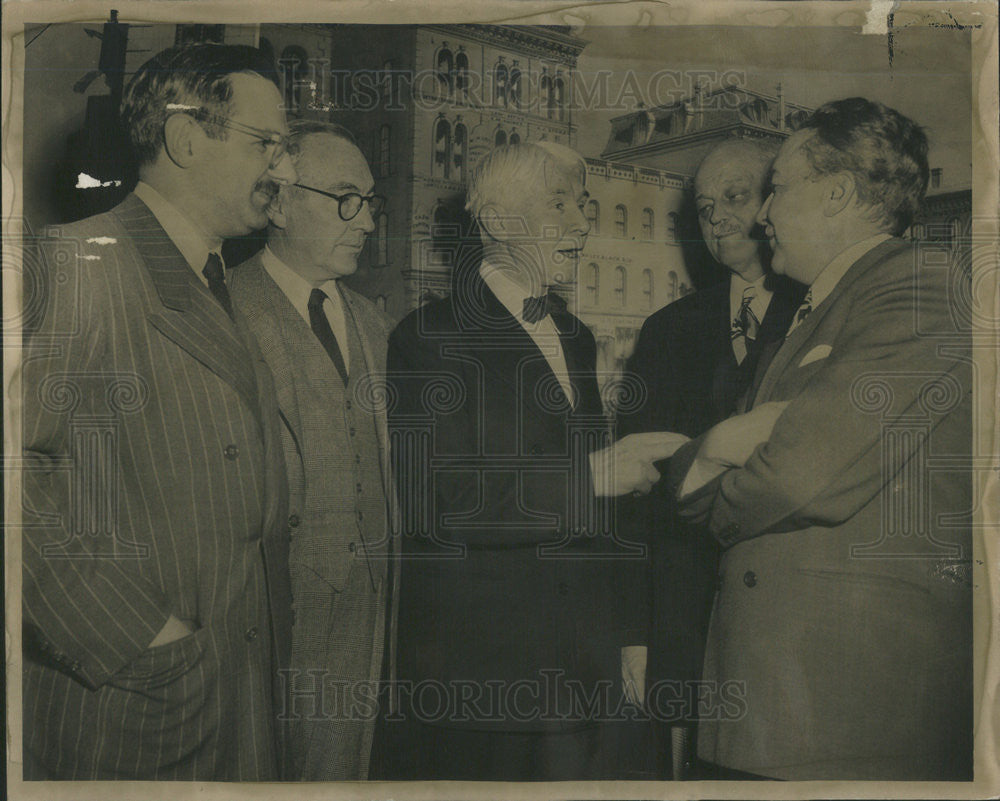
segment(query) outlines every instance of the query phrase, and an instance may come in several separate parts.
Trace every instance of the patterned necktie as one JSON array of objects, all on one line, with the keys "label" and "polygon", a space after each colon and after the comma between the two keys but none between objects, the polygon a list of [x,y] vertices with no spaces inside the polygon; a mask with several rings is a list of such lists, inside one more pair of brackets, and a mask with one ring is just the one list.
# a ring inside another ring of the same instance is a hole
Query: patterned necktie
[{"label": "patterned necktie", "polygon": [[224,280],[224,270],[221,258],[217,253],[211,252],[202,271],[208,283],[208,287],[217,300],[227,313],[231,319],[235,318],[229,293]]},{"label": "patterned necktie", "polygon": [[550,291],[541,296],[524,298],[522,316],[525,321],[533,324],[538,322],[550,314],[556,314],[566,311],[567,303],[558,295]]},{"label": "patterned necktie", "polygon": [[741,364],[746,357],[749,347],[757,338],[760,325],[759,321],[751,308],[751,303],[756,297],[756,289],[752,286],[744,289],[741,304],[737,313],[732,322],[731,331],[731,343],[737,364]]},{"label": "patterned necktie", "polygon": [[812,296],[811,287],[807,291],[790,327],[788,332],[789,334],[812,312]]},{"label": "patterned necktie", "polygon": [[328,296],[320,289],[314,288],[309,296],[308,307],[311,328],[317,338],[324,347],[346,386],[348,382],[348,376],[345,363],[338,343],[323,309],[323,304]]}]

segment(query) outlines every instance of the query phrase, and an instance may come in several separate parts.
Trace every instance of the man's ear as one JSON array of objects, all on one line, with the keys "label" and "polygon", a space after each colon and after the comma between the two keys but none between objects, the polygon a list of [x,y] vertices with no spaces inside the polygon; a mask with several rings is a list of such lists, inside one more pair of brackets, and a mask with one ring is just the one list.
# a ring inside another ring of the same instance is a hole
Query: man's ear
[{"label": "man's ear", "polygon": [[490,238],[499,242],[505,241],[509,236],[509,232],[505,223],[504,212],[498,205],[490,204],[483,207],[478,215],[478,219],[480,227]]},{"label": "man's ear", "polygon": [[287,194],[289,190],[288,185],[280,185],[278,191],[271,199],[266,208],[267,215],[271,224],[278,228],[284,229],[287,224],[287,219],[285,210],[288,200]]},{"label": "man's ear", "polygon": [[201,126],[188,114],[175,113],[168,117],[164,125],[164,136],[166,155],[178,166],[184,168],[191,166],[195,159],[199,137],[204,137],[205,133]]},{"label": "man's ear", "polygon": [[848,172],[840,172],[825,177],[826,185],[823,200],[823,211],[825,216],[830,217],[836,216],[857,200],[856,183],[853,175]]}]

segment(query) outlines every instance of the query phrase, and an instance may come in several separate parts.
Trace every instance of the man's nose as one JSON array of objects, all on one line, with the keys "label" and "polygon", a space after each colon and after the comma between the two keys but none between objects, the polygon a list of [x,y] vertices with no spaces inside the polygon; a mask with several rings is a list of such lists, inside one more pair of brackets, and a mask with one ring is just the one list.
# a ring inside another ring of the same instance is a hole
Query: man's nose
[{"label": "man's nose", "polygon": [[774,196],[774,192],[770,192],[757,213],[755,220],[759,225],[766,225],[768,222],[768,214],[771,203]]},{"label": "man's nose", "polygon": [[298,179],[298,175],[291,158],[290,154],[286,151],[282,155],[280,159],[273,166],[269,167],[268,174],[275,181],[280,184],[294,185]]},{"label": "man's nose", "polygon": [[354,227],[362,230],[367,233],[371,233],[376,228],[373,216],[371,212],[371,206],[369,201],[363,201],[361,209],[352,222]]},{"label": "man's nose", "polygon": [[591,229],[590,221],[587,217],[583,209],[577,208],[577,215],[572,224],[572,231],[579,234],[582,237],[586,237],[589,233]]}]

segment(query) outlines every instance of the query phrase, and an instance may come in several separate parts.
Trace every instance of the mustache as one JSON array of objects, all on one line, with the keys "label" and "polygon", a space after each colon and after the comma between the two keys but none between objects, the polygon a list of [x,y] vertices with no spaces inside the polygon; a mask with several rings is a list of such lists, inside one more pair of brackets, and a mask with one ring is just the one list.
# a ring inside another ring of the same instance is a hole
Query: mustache
[{"label": "mustache", "polygon": [[272,179],[268,178],[261,178],[254,186],[254,191],[264,193],[273,199],[278,193],[280,189],[280,185]]}]

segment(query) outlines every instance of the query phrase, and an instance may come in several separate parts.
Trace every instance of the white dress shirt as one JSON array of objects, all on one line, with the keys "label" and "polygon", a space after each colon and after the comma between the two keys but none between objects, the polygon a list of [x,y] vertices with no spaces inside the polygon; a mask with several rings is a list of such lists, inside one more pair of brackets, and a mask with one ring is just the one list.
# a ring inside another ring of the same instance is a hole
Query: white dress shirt
[{"label": "white dress shirt", "polygon": [[149,184],[139,181],[134,190],[134,194],[147,206],[165,232],[203,284],[207,286],[208,282],[203,272],[210,253],[216,253],[222,261],[221,252],[222,240],[218,238],[209,238],[180,210]]},{"label": "white dress shirt", "polygon": [[[261,256],[262,265],[267,272],[306,322],[307,326],[311,327],[308,303],[312,290],[317,286],[305,279],[275,255],[266,245]],[[337,281],[332,279],[317,285],[328,296],[323,304],[323,310],[339,346],[346,370],[350,370],[346,313]]]},{"label": "white dress shirt", "polygon": [[480,274],[486,284],[498,299],[529,335],[542,353],[568,399],[575,407],[577,400],[574,394],[558,330],[549,314],[535,323],[530,323],[524,320],[523,315],[524,300],[532,296],[529,290],[520,283],[514,274],[493,267],[484,261],[480,267]]}]

